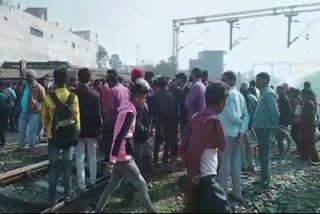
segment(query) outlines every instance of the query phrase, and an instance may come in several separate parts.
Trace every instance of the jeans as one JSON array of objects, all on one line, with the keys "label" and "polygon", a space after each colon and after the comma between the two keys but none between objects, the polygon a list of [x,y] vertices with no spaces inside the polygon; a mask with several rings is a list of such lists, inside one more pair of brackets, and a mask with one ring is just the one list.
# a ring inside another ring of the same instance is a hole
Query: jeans
[{"label": "jeans", "polygon": [[41,117],[39,117],[39,124],[38,122],[39,126],[38,124],[37,135],[37,140],[40,144],[40,140],[41,140],[43,136],[44,128],[42,122]]},{"label": "jeans", "polygon": [[140,143],[135,143],[134,146],[134,159],[140,171],[143,171],[143,161],[145,146],[146,142],[138,142]]},{"label": "jeans", "polygon": [[154,209],[150,199],[148,193],[147,185],[144,179],[141,175],[139,170],[134,160],[130,160],[132,161],[124,162],[117,162],[114,167],[111,177],[108,184],[105,188],[99,200],[98,204],[96,208],[96,213],[101,213],[110,199],[112,195],[118,188],[122,182],[124,178],[130,182],[138,191],[142,197],[144,205],[149,213],[154,213]]},{"label": "jeans", "polygon": [[299,124],[297,123],[292,123],[291,126],[291,131],[290,129],[291,136],[294,141],[296,145],[297,151],[300,151],[299,133]]},{"label": "jeans", "polygon": [[163,163],[167,163],[170,155],[170,158],[176,158],[177,156],[178,126],[179,125],[178,120],[166,120],[156,121],[156,132],[154,150],[154,161],[157,165],[159,157],[160,144],[164,141],[165,141],[163,157],[162,161]]},{"label": "jeans", "polygon": [[223,188],[226,193],[228,194],[229,190],[228,181],[230,175],[231,175],[233,187],[233,195],[237,197],[237,198],[241,198],[242,197],[241,190],[241,147],[242,145],[237,142],[236,137],[228,137],[227,135],[226,140],[226,147],[222,153],[221,158],[221,163],[219,169],[219,178],[218,176],[219,183]]},{"label": "jeans", "polygon": [[[59,172],[59,167],[61,164],[59,160],[59,157],[60,151],[57,146],[55,142],[51,139],[50,139],[48,144],[49,164],[49,200],[51,201],[55,201],[56,199],[56,191],[58,179],[60,177]],[[71,191],[72,183],[72,163],[73,151],[73,147],[69,147],[71,148],[64,149],[63,152],[62,160],[63,170],[63,176],[64,196],[65,198],[70,197],[71,197],[72,193]]]},{"label": "jeans", "polygon": [[258,141],[259,159],[261,166],[261,181],[264,182],[268,183],[270,180],[270,159],[271,141],[272,129],[270,128],[259,128],[261,129],[256,129],[256,133]]},{"label": "jeans", "polygon": [[241,165],[242,169],[250,168],[254,169],[255,168],[254,153],[254,145],[251,145],[247,143],[241,145],[241,150],[242,148],[241,155],[242,162]]},{"label": "jeans", "polygon": [[229,202],[228,202],[226,194],[223,189],[216,181],[216,176],[212,175],[211,176],[207,176],[200,179],[200,183],[198,185],[194,185],[193,188],[191,204],[192,213],[231,213],[231,210]]},{"label": "jeans", "polygon": [[76,148],[76,154],[77,174],[78,184],[81,190],[86,190],[85,171],[84,163],[85,157],[85,148],[87,148],[88,153],[90,177],[89,182],[91,184],[95,184],[96,180],[97,172],[97,157],[96,153],[97,143],[95,138],[85,138],[83,139],[79,139],[79,142]]},{"label": "jeans", "polygon": [[37,137],[37,132],[39,124],[39,120],[40,114],[38,113],[29,113],[21,112],[20,116],[19,117],[19,141],[18,139],[19,147],[24,149],[26,140],[29,142],[31,147],[33,147],[35,144]]}]

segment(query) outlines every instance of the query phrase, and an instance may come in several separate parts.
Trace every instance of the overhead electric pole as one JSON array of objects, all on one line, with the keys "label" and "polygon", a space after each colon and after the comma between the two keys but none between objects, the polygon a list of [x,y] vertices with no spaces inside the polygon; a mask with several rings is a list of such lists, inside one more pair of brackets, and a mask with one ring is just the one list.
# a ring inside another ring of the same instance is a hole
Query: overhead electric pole
[{"label": "overhead electric pole", "polygon": [[291,40],[291,33],[292,25],[291,25],[293,21],[292,17],[296,16],[301,13],[314,12],[320,12],[320,2],[316,3],[305,4],[297,5],[291,5],[287,6],[270,8],[253,10],[239,12],[227,13],[205,16],[194,17],[178,19],[173,20],[173,50],[172,52],[173,56],[176,60],[176,71],[178,70],[179,56],[179,34],[182,26],[193,25],[208,23],[221,22],[226,22],[230,24],[230,41],[229,48],[231,51],[234,46],[233,43],[233,32],[234,22],[244,19],[260,18],[265,17],[278,16],[282,15],[288,17],[288,37],[287,46],[288,48],[300,37],[298,36]]}]

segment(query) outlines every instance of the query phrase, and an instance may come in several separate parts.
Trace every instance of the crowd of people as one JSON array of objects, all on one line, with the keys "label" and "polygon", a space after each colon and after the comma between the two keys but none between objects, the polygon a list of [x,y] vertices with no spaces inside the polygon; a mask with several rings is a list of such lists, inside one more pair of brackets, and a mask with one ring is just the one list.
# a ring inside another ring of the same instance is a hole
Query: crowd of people
[{"label": "crowd of people", "polygon": [[[253,183],[268,192],[270,180],[270,152],[273,129],[282,126],[291,129],[291,134],[297,146],[297,151],[303,160],[320,161],[315,146],[317,123],[317,100],[309,82],[305,82],[305,88],[301,91],[284,84],[275,91],[270,87],[270,77],[268,73],[260,73],[249,83],[243,81],[237,89],[237,75],[232,71],[226,71],[221,77],[221,82],[208,82],[208,73],[198,68],[192,70],[189,77],[183,73],[177,74],[175,78],[157,77],[151,72],[145,73],[143,69],[137,68],[131,72],[131,82],[126,82],[118,74],[117,70],[108,70],[106,79],[92,80],[90,69],[85,68],[78,70],[78,78],[68,78],[68,68],[60,67],[53,72],[54,84],[50,87],[37,80],[37,71],[27,70],[25,82],[19,82],[14,88],[9,84],[5,87],[0,83],[0,134],[1,146],[5,145],[5,130],[19,131],[19,151],[24,151],[28,143],[31,151],[45,131],[48,138],[49,170],[49,204],[56,204],[59,161],[59,154],[62,149],[64,197],[66,202],[70,202],[74,196],[71,184],[73,151],[76,153],[77,176],[80,193],[95,185],[97,174],[97,148],[104,152],[105,156],[104,162],[112,175],[101,196],[96,208],[96,212],[103,211],[112,194],[116,191],[124,178],[128,183],[126,188],[131,194],[135,189],[140,193],[147,211],[152,213],[156,212],[149,198],[145,177],[159,167],[168,172],[173,171],[175,164],[181,159],[187,171],[186,203],[187,211],[200,212],[231,212],[229,201],[244,203],[241,172],[255,172],[255,147],[258,146],[258,156],[261,166],[261,179]],[[87,150],[90,176],[87,184],[84,163]],[[283,150],[282,137],[277,135],[279,151]],[[154,134],[153,154],[151,151],[150,138]],[[164,144],[162,159],[160,162],[160,147]],[[229,176],[232,182],[232,190],[229,195]]]}]

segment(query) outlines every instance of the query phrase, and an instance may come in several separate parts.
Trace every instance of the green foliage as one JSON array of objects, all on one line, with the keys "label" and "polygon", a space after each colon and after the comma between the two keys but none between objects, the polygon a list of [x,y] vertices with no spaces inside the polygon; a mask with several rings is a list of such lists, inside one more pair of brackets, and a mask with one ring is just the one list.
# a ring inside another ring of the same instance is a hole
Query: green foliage
[{"label": "green foliage", "polygon": [[155,66],[152,64],[143,65],[142,67],[147,71],[152,71],[157,75],[169,77],[173,78],[175,75],[176,64],[175,59],[174,57],[169,57],[168,61],[162,60],[156,65]]},{"label": "green foliage", "polygon": [[121,62],[120,58],[118,54],[113,54],[109,60],[109,63],[112,69],[114,69],[120,71],[122,67],[122,60]]},{"label": "green foliage", "polygon": [[104,47],[100,45],[99,44],[98,59],[98,64],[99,68],[102,68],[107,67],[109,57],[108,53]]}]

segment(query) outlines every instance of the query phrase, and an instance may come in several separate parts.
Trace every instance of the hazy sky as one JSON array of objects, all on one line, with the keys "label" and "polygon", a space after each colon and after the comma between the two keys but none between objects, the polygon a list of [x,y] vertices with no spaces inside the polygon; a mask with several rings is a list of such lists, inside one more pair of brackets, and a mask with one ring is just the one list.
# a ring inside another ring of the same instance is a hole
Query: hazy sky
[{"label": "hazy sky", "polygon": [[[167,59],[172,53],[172,19],[180,18],[246,10],[315,2],[306,0],[179,0],[14,0],[14,4],[20,2],[25,7],[30,6],[49,7],[49,20],[58,21],[68,29],[71,25],[73,30],[91,30],[98,33],[101,44],[111,53],[118,53],[125,63],[135,64],[136,60],[156,63],[161,59]],[[318,59],[320,47],[318,40],[320,33],[320,12],[316,13],[300,14],[297,18],[302,23],[294,25],[293,34],[300,34],[309,22],[311,27],[307,31],[310,35],[310,40],[300,39],[290,49],[286,48],[287,19],[283,17],[245,20],[240,22],[241,29],[235,31],[235,38],[242,36],[251,36],[248,40],[244,41],[226,56],[226,67],[241,71],[246,71],[251,68],[252,63],[259,62],[282,61],[306,61]],[[180,52],[180,68],[188,68],[189,59],[197,57],[197,52],[205,49],[214,50],[228,50],[228,24],[224,23],[186,26],[181,36],[180,44],[182,45],[202,34],[194,43],[187,46]]]}]

